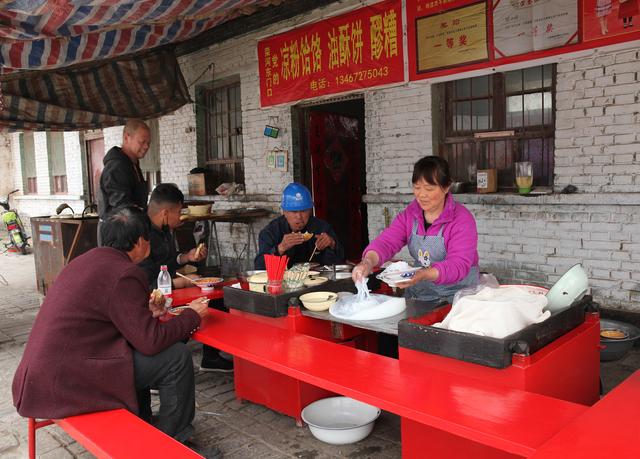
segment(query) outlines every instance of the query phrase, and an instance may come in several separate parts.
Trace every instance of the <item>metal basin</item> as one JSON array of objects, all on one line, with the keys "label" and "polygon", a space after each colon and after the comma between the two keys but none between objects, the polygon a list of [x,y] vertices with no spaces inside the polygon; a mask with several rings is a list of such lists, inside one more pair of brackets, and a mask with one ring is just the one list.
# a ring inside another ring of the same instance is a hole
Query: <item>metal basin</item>
[{"label": "metal basin", "polygon": [[626,336],[626,338],[620,339],[611,339],[600,336],[600,341],[601,345],[600,358],[601,361],[610,361],[622,358],[633,346],[638,338],[640,338],[640,329],[631,324],[625,322],[607,319],[600,319],[600,330],[621,330]]}]

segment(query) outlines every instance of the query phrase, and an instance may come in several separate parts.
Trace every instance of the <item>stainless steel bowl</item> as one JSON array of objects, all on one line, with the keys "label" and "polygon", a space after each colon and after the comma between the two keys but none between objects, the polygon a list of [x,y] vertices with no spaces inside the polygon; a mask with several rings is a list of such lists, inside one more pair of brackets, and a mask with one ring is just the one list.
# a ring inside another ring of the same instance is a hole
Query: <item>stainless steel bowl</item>
[{"label": "stainless steel bowl", "polygon": [[640,338],[640,329],[631,324],[625,322],[606,319],[600,319],[600,326],[601,330],[610,329],[615,329],[624,332],[628,337],[624,339],[612,339],[601,337],[600,342],[602,347],[600,353],[600,361],[608,361],[620,359],[632,348],[638,338]]}]

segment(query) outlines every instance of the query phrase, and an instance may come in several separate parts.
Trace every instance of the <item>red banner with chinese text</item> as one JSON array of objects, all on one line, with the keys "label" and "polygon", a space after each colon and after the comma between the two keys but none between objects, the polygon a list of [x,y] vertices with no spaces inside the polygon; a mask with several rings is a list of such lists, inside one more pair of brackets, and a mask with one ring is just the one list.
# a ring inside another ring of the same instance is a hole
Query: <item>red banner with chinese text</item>
[{"label": "red banner with chinese text", "polygon": [[346,14],[334,17],[265,39],[258,43],[261,107],[269,106],[288,102],[400,82],[404,82],[404,64],[402,30],[402,12],[400,0],[390,0],[361,8]]}]

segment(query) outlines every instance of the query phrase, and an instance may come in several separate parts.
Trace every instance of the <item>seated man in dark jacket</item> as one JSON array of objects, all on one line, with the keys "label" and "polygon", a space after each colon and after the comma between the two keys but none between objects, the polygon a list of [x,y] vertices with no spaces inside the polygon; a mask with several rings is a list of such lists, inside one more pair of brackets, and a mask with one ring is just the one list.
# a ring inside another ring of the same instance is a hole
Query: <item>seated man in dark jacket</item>
[{"label": "seated man in dark jacket", "polygon": [[265,269],[264,254],[286,255],[289,257],[289,267],[296,263],[308,262],[313,253],[313,261],[326,265],[344,263],[344,250],[331,226],[326,222],[312,215],[313,203],[309,190],[303,185],[296,183],[290,183],[283,191],[281,206],[283,215],[271,221],[259,234],[259,252],[254,261],[255,269]]},{"label": "seated man in dark jacket", "polygon": [[138,265],[146,272],[150,288],[157,288],[157,278],[162,265],[166,265],[172,280],[173,288],[192,287],[188,280],[176,276],[176,270],[187,263],[200,261],[206,258],[207,252],[206,246],[201,246],[200,251],[196,248],[184,253],[179,253],[176,248],[174,230],[182,225],[180,215],[184,200],[184,196],[180,189],[174,184],[165,183],[157,185],[152,193],[149,201],[147,213],[151,221],[150,236],[150,255]]},{"label": "seated man in dark jacket", "polygon": [[61,272],[46,297],[36,318],[21,361],[15,374],[12,388],[14,405],[23,417],[56,419],[84,413],[122,408],[137,414],[139,410],[137,390],[151,386],[158,387],[161,408],[156,427],[180,441],[186,441],[194,431],[191,425],[195,412],[195,389],[191,352],[183,342],[196,330],[207,313],[207,302],[197,299],[180,315],[163,324],[157,318],[164,310],[164,306],[152,303],[145,273],[136,265],[149,254],[149,222],[145,212],[135,207],[116,208],[106,219],[101,229],[104,246],[91,250],[73,260]]},{"label": "seated man in dark jacket", "polygon": [[[180,214],[184,200],[184,195],[175,184],[158,184],[151,195],[147,212],[151,221],[150,238],[151,251],[149,256],[138,265],[146,272],[150,288],[156,288],[158,275],[162,265],[166,265],[172,279],[173,288],[192,287],[188,280],[176,276],[176,269],[188,262],[197,262],[206,258],[207,254],[206,245],[199,250],[196,248],[182,254],[177,251],[173,230],[181,225]],[[200,369],[201,371],[222,372],[229,373],[233,371],[233,363],[221,356],[218,349],[203,345],[202,359]],[[220,310],[228,311],[223,305],[223,300],[210,300],[210,306]]]}]

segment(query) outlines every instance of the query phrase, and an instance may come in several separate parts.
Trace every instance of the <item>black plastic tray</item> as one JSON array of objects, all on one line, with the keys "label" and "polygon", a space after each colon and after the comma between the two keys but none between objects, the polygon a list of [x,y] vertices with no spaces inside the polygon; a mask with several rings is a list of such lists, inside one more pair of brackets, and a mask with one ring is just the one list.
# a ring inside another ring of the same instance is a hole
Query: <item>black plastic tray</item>
[{"label": "black plastic tray", "polygon": [[288,300],[293,297],[298,297],[306,293],[318,291],[326,291],[335,292],[346,291],[355,293],[355,286],[351,278],[330,281],[325,283],[311,287],[305,287],[275,295],[236,288],[228,286],[223,287],[224,299],[224,304],[227,308],[231,308],[269,317],[279,317],[286,316],[288,312]]},{"label": "black plastic tray", "polygon": [[414,350],[421,351],[454,358],[464,361],[496,368],[505,368],[511,364],[513,353],[532,354],[584,322],[585,318],[585,311],[598,310],[598,305],[592,302],[592,296],[586,296],[567,309],[552,315],[545,321],[537,324],[533,324],[511,335],[500,339],[444,329],[430,326],[419,322],[420,318],[405,319],[399,322],[398,327],[399,346]]}]

